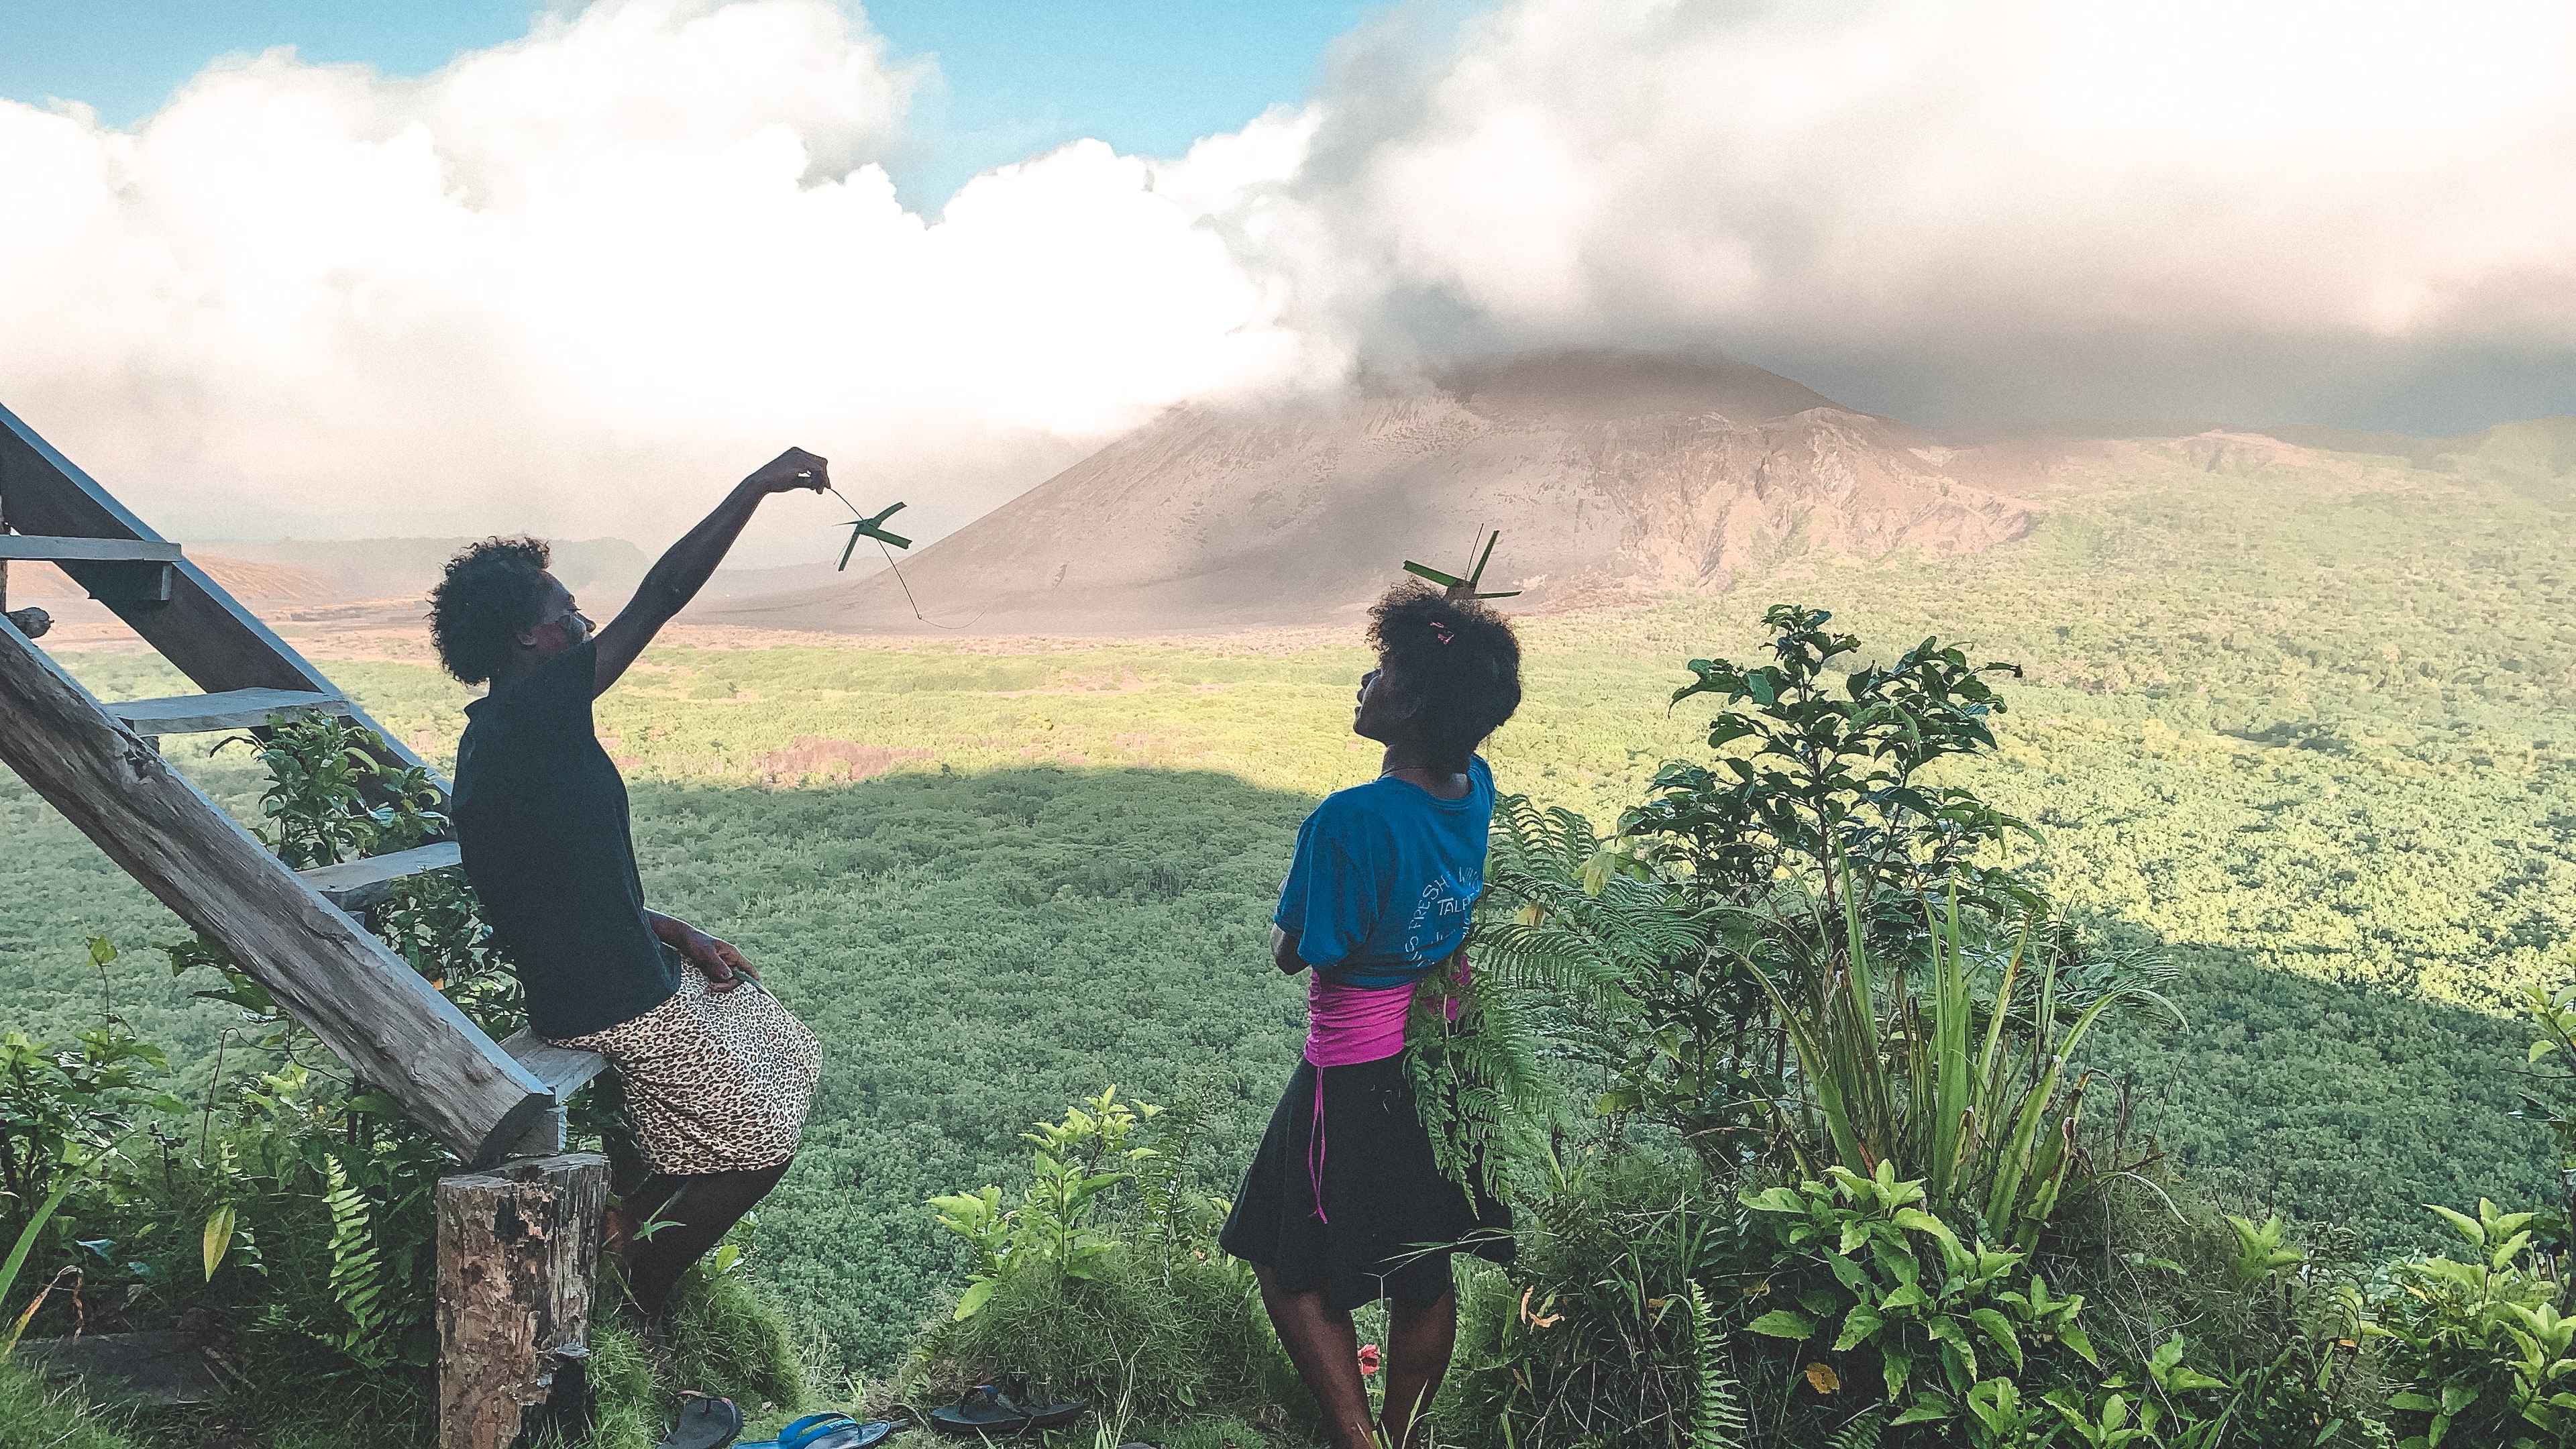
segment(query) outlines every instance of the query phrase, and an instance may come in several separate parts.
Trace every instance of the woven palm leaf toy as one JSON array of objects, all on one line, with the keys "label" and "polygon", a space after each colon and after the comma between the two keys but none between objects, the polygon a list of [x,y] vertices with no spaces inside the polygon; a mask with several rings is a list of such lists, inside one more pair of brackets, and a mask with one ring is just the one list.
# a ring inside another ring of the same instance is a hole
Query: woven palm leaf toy
[{"label": "woven palm leaf toy", "polygon": [[899,500],[872,516],[860,514],[855,505],[834,489],[834,495],[853,511],[854,519],[847,525],[852,531],[835,571],[845,571],[858,541],[863,537],[874,539],[897,548],[909,550],[910,540],[883,529],[884,520],[907,505]]},{"label": "woven palm leaf toy", "polygon": [[1442,586],[1449,600],[1477,600],[1513,597],[1522,591],[1477,592],[1482,575],[1500,536],[1497,529],[1489,538],[1484,539],[1481,555],[1471,546],[1471,555],[1475,555],[1472,570],[1463,580],[1414,561],[1405,560],[1403,570]]}]

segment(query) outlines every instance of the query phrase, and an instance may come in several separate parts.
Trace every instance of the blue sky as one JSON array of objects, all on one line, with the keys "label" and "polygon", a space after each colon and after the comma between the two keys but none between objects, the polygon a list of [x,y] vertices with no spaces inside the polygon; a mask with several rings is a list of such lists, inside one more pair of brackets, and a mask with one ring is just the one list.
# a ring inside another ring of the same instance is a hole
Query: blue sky
[{"label": "blue sky", "polygon": [[[943,83],[915,103],[919,150],[896,175],[907,203],[934,210],[972,174],[1083,137],[1095,137],[1129,153],[1175,155],[1201,136],[1238,127],[1272,105],[1306,100],[1331,41],[1383,6],[1338,0],[879,0],[865,12],[903,55],[936,55]],[[525,35],[533,8],[524,0],[109,0],[0,0],[0,96],[35,104],[57,97],[88,103],[119,126],[147,116],[179,85],[219,56],[292,44],[308,62],[367,62],[390,74],[425,74],[462,52]]]}]

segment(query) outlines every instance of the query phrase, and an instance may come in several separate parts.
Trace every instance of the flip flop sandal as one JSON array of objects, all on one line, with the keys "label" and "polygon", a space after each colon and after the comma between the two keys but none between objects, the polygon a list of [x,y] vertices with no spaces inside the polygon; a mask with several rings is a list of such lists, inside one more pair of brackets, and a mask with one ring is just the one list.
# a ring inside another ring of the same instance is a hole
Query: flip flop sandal
[{"label": "flip flop sandal", "polygon": [[662,1441],[659,1449],[724,1449],[733,1443],[745,1424],[741,1412],[729,1399],[686,1391],[682,1396],[685,1401],[674,1425]]},{"label": "flip flop sandal", "polygon": [[775,1440],[736,1445],[734,1449],[869,1449],[894,1433],[897,1426],[890,1421],[874,1420],[862,1423],[842,1413],[824,1413],[806,1417],[788,1425]]},{"label": "flip flop sandal", "polygon": [[1032,1403],[1030,1390],[1025,1379],[1016,1375],[1000,1380],[1000,1387],[1030,1419],[1030,1429],[1051,1429],[1073,1424],[1085,1411],[1085,1406],[1077,1403],[1042,1405]]},{"label": "flip flop sandal", "polygon": [[1004,1433],[1017,1434],[1030,1426],[1029,1416],[996,1386],[987,1384],[965,1390],[956,1404],[932,1409],[928,1421],[935,1432],[955,1436]]}]

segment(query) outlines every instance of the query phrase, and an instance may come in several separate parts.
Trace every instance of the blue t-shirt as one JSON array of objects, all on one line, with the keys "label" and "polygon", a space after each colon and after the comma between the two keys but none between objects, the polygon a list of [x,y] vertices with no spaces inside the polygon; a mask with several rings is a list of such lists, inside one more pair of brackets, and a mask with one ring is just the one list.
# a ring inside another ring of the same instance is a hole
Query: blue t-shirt
[{"label": "blue t-shirt", "polygon": [[1328,981],[1367,989],[1408,985],[1462,946],[1471,911],[1481,891],[1495,791],[1489,766],[1478,756],[1469,763],[1470,790],[1457,800],[1442,800],[1407,782],[1388,777],[1333,793],[1301,825],[1292,869],[1283,886],[1275,923],[1298,937],[1298,955]]}]

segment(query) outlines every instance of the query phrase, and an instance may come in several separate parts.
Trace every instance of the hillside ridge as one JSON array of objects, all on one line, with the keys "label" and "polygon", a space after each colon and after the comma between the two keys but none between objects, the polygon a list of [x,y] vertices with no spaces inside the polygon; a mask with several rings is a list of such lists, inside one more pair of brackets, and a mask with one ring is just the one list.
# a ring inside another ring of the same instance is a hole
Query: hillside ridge
[{"label": "hillside ridge", "polygon": [[[1521,356],[1420,382],[1363,386],[1344,397],[1241,411],[1188,405],[1115,442],[904,562],[903,580],[887,575],[735,603],[713,612],[718,623],[868,633],[957,625],[1105,634],[1322,622],[1361,611],[1407,558],[1458,569],[1476,531],[1497,527],[1505,536],[1486,586],[1524,590],[1517,607],[1558,608],[1722,587],[1743,570],[1794,553],[1970,552],[2021,535],[2031,513],[1989,476],[1988,449],[1944,447],[1910,425],[1850,409],[1791,380],[1733,360],[1568,351]],[[905,586],[929,619],[914,620]]]}]

